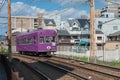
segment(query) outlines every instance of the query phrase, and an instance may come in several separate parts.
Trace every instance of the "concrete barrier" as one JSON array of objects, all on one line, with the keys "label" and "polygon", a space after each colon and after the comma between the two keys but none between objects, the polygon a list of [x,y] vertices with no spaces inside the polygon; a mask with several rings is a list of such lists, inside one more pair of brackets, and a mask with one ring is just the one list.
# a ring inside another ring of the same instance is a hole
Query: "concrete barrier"
[{"label": "concrete barrier", "polygon": [[2,64],[4,65],[7,76],[7,80],[24,80],[24,78],[23,77],[19,77],[19,72],[16,70],[15,69],[8,60],[6,55],[0,55],[1,57]]}]

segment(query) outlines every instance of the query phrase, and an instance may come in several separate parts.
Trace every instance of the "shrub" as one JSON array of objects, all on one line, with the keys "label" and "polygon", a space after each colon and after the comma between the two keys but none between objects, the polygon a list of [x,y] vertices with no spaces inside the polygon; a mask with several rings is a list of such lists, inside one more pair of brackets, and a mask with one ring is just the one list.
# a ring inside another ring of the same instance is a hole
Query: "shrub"
[{"label": "shrub", "polygon": [[0,51],[0,53],[7,53],[9,51],[7,49],[2,47]]}]

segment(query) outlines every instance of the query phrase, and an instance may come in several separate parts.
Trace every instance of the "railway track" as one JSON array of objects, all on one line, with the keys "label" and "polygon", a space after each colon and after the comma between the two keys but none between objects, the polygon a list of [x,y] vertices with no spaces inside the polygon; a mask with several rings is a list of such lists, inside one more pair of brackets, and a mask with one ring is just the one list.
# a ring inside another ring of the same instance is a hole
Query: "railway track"
[{"label": "railway track", "polygon": [[[100,80],[120,80],[120,69],[118,68],[111,67],[102,65],[95,64],[86,62],[78,61],[73,60],[61,57],[57,57],[56,56],[52,57],[48,58],[50,57],[39,57],[41,58],[37,57],[38,58],[34,57],[34,59],[38,59],[42,61],[48,62],[52,64],[58,64],[58,66],[63,65],[70,67],[74,69],[74,73],[75,72],[79,74],[85,75],[93,80],[97,80],[95,79]],[[28,55],[27,57],[29,57]]]},{"label": "railway track", "polygon": [[[34,57],[22,56],[18,56],[14,57],[14,58],[18,59],[24,63],[29,69],[30,67],[30,69],[38,74],[40,74],[40,76],[43,75],[43,79],[41,80],[91,80],[89,78],[82,75],[80,75],[76,73],[64,68],[59,66],[46,61],[44,62],[39,60]],[[71,69],[72,71],[72,68]]]},{"label": "railway track", "polygon": [[94,71],[102,73],[108,75],[115,77],[120,79],[120,68],[117,68],[103,65],[93,63],[81,61],[69,59],[61,57],[55,56],[51,59],[51,60],[59,62],[66,63],[62,61],[64,60],[69,64],[77,67],[81,67],[89,70],[94,70]]}]

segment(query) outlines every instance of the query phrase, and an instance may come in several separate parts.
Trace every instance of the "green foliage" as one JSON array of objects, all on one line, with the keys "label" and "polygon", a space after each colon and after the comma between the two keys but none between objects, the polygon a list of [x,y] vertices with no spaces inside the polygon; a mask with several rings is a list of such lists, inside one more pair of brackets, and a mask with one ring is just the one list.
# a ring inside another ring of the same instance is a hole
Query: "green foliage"
[{"label": "green foliage", "polygon": [[[98,59],[96,63],[99,64],[110,66],[111,66],[115,67],[120,68],[120,61],[116,61],[108,62],[98,61]],[[72,56],[73,55],[69,56],[65,55],[63,56],[66,57],[70,59],[78,60],[82,61],[89,62],[89,58],[88,57],[84,57]]]},{"label": "green foliage", "polygon": [[120,68],[120,61],[115,61],[109,62],[97,61],[97,64],[101,64],[109,66],[116,67]]},{"label": "green foliage", "polygon": [[88,57],[83,57],[71,56],[66,56],[71,59],[83,61],[88,62]]},{"label": "green foliage", "polygon": [[9,51],[7,49],[2,47],[0,51],[0,53],[7,53]]},{"label": "green foliage", "polygon": [[107,65],[115,67],[119,67],[120,69],[120,61],[113,61],[108,63],[107,64]]}]

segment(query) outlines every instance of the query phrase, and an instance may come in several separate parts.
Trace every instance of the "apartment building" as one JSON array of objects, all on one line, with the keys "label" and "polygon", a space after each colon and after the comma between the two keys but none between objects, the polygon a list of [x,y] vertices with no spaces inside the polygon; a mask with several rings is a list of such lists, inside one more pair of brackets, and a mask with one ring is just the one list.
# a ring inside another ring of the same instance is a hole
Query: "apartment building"
[{"label": "apartment building", "polygon": [[15,30],[20,32],[24,32],[28,30],[32,30],[33,29],[38,28],[38,22],[37,17],[33,17],[19,16],[12,16],[11,19],[11,26],[14,32]]},{"label": "apartment building", "polygon": [[11,21],[12,33],[17,32],[25,32],[29,30],[32,31],[30,30],[35,30],[40,28],[45,29],[57,29],[56,23],[54,19],[50,19],[46,17],[47,18],[43,18],[41,22],[38,21],[41,21],[37,18],[39,17],[34,17],[20,16],[12,16],[11,19]]},{"label": "apartment building", "polygon": [[102,8],[101,13],[101,17],[106,17],[107,18],[111,17],[120,18],[120,5],[112,4],[108,4],[108,5]]}]

